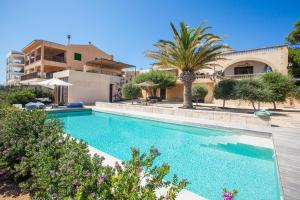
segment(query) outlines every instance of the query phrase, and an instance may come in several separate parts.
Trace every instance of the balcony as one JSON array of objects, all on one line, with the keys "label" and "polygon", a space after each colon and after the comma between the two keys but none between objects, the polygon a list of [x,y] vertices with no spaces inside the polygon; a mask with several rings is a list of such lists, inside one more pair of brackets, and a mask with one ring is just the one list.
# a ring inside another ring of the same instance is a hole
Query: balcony
[{"label": "balcony", "polygon": [[45,60],[57,62],[66,63],[66,58],[61,56],[49,56],[45,55],[44,58]]},{"label": "balcony", "polygon": [[38,78],[45,79],[49,79],[53,78],[53,73],[38,72],[34,72],[32,73],[26,74],[21,76],[21,81],[22,81]]}]

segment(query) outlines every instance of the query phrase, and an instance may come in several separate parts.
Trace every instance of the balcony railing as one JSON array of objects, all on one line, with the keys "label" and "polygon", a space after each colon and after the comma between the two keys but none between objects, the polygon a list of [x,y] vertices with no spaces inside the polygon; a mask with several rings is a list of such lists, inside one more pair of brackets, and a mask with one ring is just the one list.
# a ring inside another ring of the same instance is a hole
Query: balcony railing
[{"label": "balcony railing", "polygon": [[246,79],[253,78],[261,76],[263,73],[257,73],[253,74],[247,74],[231,75],[227,75],[226,74],[225,79],[237,79],[235,80]]},{"label": "balcony railing", "polygon": [[[57,56],[49,56],[45,55],[44,58],[46,60],[53,61],[57,62],[66,63],[66,59],[65,57]],[[41,55],[38,55],[34,58],[29,59],[31,60],[26,60],[25,63],[26,66],[30,64],[38,61],[41,60]]]},{"label": "balcony railing", "polygon": [[214,76],[208,74],[196,74],[196,79],[210,79]]},{"label": "balcony railing", "polygon": [[55,56],[46,56],[45,54],[44,59],[46,60],[58,62],[66,63],[66,61],[65,57]]},{"label": "balcony railing", "polygon": [[39,61],[41,59],[41,55],[37,55],[35,58],[36,61]]},{"label": "balcony railing", "polygon": [[237,80],[253,78],[261,76],[264,73],[256,73],[254,74],[246,74],[230,75],[225,75],[225,76],[218,74],[214,76],[215,75],[207,74],[196,74],[196,79],[204,80],[208,80],[208,79],[212,80],[217,79],[233,79]]},{"label": "balcony railing", "polygon": [[32,79],[37,78],[48,79],[53,78],[53,73],[38,72],[34,72],[32,73],[26,74],[21,76],[21,81],[29,80]]}]

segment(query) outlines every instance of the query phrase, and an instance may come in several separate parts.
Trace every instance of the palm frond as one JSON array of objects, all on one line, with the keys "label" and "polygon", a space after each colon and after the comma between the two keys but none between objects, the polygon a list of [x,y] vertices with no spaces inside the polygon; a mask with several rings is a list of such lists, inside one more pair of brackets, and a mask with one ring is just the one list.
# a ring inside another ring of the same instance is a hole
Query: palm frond
[{"label": "palm frond", "polygon": [[175,67],[183,71],[195,71],[200,69],[206,66],[209,66],[216,61],[220,59],[225,59],[221,56],[229,47],[222,44],[222,38],[216,35],[207,32],[211,27],[202,25],[196,28],[190,28],[186,23],[182,22],[180,24],[180,30],[178,31],[173,23],[170,22],[173,33],[173,41],[165,40],[160,40],[153,46],[157,49],[153,51],[147,51],[145,56],[152,59],[156,60],[156,65],[162,67]]}]

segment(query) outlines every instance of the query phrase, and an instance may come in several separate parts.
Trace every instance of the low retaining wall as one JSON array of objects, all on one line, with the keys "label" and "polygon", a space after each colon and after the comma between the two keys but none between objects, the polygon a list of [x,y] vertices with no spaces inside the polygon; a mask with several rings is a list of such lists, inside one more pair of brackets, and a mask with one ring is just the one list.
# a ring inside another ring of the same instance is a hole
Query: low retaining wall
[{"label": "low retaining wall", "polygon": [[114,103],[96,102],[96,107],[103,108],[109,108],[113,109],[131,111],[142,112],[146,112],[156,114],[162,114],[166,115],[179,116],[189,118],[207,120],[212,120],[225,122],[232,123],[236,123],[243,127],[256,126],[271,127],[271,118],[264,118],[258,117],[253,114],[234,113],[217,111],[190,110],[186,109],[172,108],[167,108],[154,106],[150,106],[132,105],[128,104]]}]

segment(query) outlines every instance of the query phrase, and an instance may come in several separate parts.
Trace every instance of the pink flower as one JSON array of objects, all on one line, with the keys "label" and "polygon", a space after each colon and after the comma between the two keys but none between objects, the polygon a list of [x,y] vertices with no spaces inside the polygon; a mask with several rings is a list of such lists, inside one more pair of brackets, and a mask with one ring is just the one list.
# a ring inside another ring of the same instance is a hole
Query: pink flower
[{"label": "pink flower", "polygon": [[137,169],[140,174],[143,170],[144,169],[140,166],[138,166]]},{"label": "pink flower", "polygon": [[132,151],[136,153],[140,152],[138,151],[140,150],[134,147],[132,147]]},{"label": "pink flower", "polygon": [[121,169],[121,167],[117,161],[115,164],[115,169],[117,169],[117,170]]},{"label": "pink flower", "polygon": [[77,179],[73,179],[75,180],[72,180],[72,185],[76,185],[78,183]]},{"label": "pink flower", "polygon": [[156,154],[160,153],[159,152],[157,148],[153,147],[152,152]]},{"label": "pink flower", "polygon": [[101,183],[105,181],[106,177],[103,173],[99,178],[99,182]]},{"label": "pink flower", "polygon": [[233,200],[233,194],[232,193],[224,192],[224,195],[223,193],[224,200]]}]

